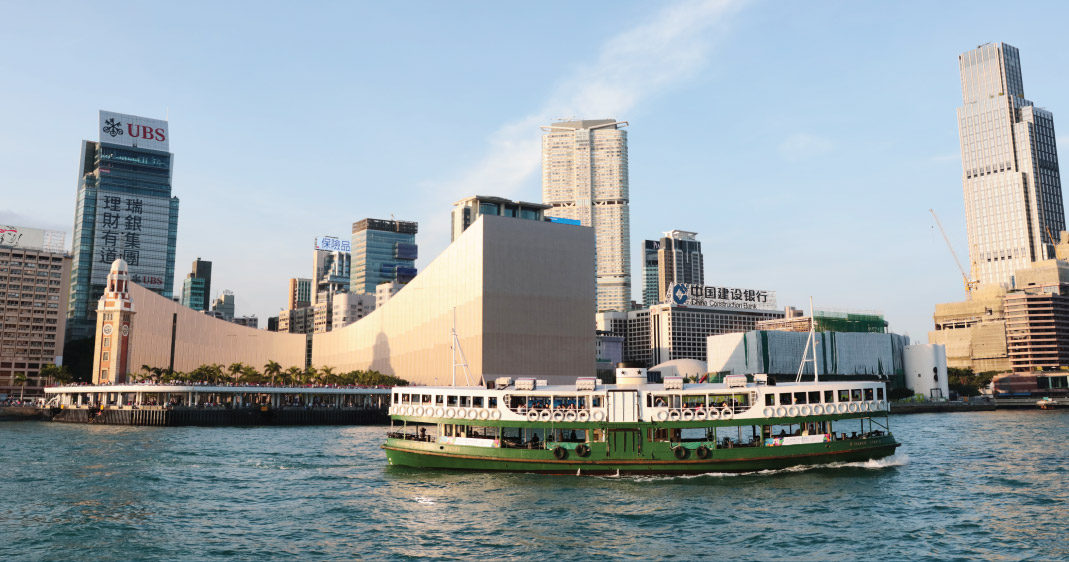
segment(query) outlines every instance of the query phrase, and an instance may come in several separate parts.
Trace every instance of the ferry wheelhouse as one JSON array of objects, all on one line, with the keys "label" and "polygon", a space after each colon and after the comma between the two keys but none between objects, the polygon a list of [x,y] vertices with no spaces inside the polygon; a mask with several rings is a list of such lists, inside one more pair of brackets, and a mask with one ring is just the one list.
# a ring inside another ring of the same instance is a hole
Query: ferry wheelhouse
[{"label": "ferry wheelhouse", "polygon": [[500,378],[485,387],[398,387],[392,390],[391,425],[384,447],[390,465],[422,468],[584,474],[747,472],[818,463],[861,461],[891,456],[899,445],[889,430],[886,388],[882,381],[777,382],[766,375],[728,375],[719,383],[687,384],[679,377],[667,377],[660,383],[647,382],[646,369],[617,369],[617,384],[607,385],[593,378],[579,378],[574,385],[551,385],[533,378]]}]

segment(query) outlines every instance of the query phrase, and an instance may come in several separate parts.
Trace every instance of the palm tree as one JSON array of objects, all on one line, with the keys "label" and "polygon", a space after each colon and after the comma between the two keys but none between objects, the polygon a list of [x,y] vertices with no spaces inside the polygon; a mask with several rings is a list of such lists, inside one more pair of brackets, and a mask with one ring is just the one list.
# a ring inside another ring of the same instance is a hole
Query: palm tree
[{"label": "palm tree", "polygon": [[14,383],[23,386],[20,395],[20,401],[22,401],[24,397],[24,393],[25,385],[28,380],[26,373],[18,373],[14,375]]},{"label": "palm tree", "polygon": [[301,376],[303,372],[300,368],[295,366],[289,368],[283,372],[283,382],[286,384],[292,384],[298,381]]},{"label": "palm tree", "polygon": [[302,378],[302,384],[310,384],[315,383],[318,376],[318,372],[316,368],[311,365],[304,370]]},{"label": "palm tree", "polygon": [[274,385],[275,383],[275,377],[281,373],[281,365],[273,360],[269,360],[267,364],[265,364],[263,374],[271,378],[271,384]]},{"label": "palm tree", "polygon": [[334,367],[326,366],[320,368],[319,371],[320,380],[325,384],[331,384],[336,382],[336,376],[332,368]]},{"label": "palm tree", "polygon": [[241,374],[245,366],[242,362],[236,362],[229,365],[228,369],[232,380],[236,381]]}]

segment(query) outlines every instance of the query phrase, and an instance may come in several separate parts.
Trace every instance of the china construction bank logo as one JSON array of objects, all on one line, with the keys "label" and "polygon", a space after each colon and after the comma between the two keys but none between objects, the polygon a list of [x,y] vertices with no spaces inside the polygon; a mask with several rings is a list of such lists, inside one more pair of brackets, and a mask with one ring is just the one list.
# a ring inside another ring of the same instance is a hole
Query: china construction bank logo
[{"label": "china construction bank logo", "polygon": [[106,120],[102,131],[112,137],[121,136],[124,134],[122,128],[122,123],[117,121],[113,118]]},{"label": "china construction bank logo", "polygon": [[677,305],[685,305],[689,299],[689,294],[687,288],[682,284],[675,284],[671,292],[670,296],[673,302]]}]

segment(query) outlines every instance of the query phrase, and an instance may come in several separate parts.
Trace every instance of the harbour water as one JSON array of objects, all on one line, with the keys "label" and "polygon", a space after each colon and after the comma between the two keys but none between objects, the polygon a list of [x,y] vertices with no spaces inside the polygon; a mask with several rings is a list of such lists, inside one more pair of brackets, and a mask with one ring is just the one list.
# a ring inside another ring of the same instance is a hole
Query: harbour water
[{"label": "harbour water", "polygon": [[1065,484],[1069,467],[1069,411],[1000,411],[891,417],[891,428],[904,447],[886,461],[743,475],[714,474],[685,477],[592,477],[424,472],[387,467],[381,449],[384,427],[152,428],[17,422],[0,424],[0,560],[94,559],[99,560],[245,560],[312,559],[335,560],[682,560],[705,559],[746,560],[1069,560],[1069,491]]}]

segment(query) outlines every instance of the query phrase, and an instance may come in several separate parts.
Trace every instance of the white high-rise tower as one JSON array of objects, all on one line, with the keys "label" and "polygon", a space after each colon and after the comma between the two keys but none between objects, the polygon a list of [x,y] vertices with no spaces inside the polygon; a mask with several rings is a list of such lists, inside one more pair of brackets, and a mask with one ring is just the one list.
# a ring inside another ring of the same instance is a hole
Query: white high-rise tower
[{"label": "white high-rise tower", "polygon": [[596,269],[597,311],[629,311],[631,297],[628,162],[626,131],[622,129],[628,123],[607,119],[596,120],[563,121],[542,127],[542,175],[543,203],[552,207],[544,212],[548,216],[576,220],[595,229],[596,243]]},{"label": "white high-rise tower", "polygon": [[1014,273],[1036,261],[1054,258],[1053,237],[1066,228],[1052,114],[1025,99],[1018,49],[1005,43],[990,43],[959,55],[963,103],[957,112],[962,155],[964,196],[972,277],[984,285],[1012,286]]}]

